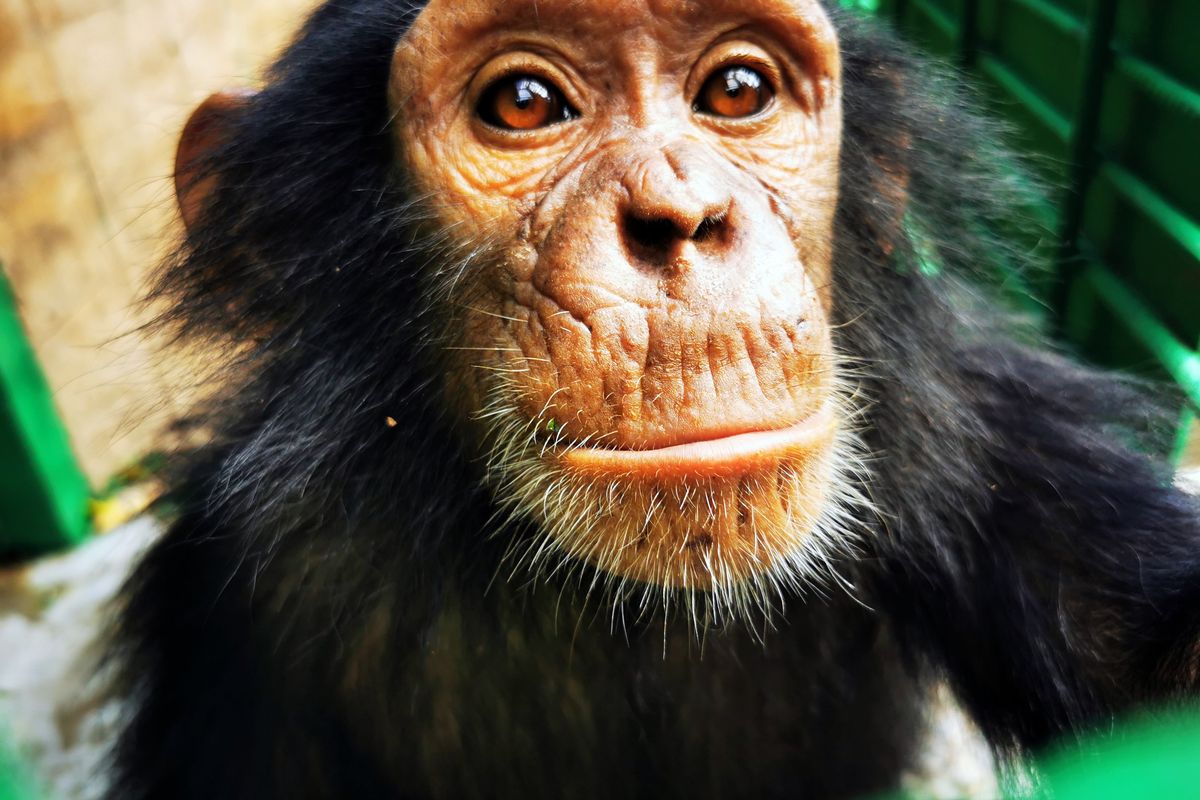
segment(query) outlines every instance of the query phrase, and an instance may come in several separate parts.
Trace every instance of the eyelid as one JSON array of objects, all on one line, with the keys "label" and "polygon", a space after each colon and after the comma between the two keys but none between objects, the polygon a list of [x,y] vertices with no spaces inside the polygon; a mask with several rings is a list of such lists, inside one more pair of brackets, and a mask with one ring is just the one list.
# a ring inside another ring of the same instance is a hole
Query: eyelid
[{"label": "eyelid", "polygon": [[[696,63],[685,84],[686,95],[690,102],[694,102],[708,79],[719,70],[739,65],[744,65],[760,73],[774,95],[773,104],[783,95],[794,96],[794,66],[786,59],[780,59],[776,48],[765,42],[761,43],[752,31],[739,30],[726,34],[711,45]],[[761,115],[755,115],[747,119],[756,119]]]},{"label": "eyelid", "polygon": [[[566,122],[577,117],[578,113],[567,100],[564,92],[548,80],[525,72],[517,72],[502,76],[492,81],[482,94],[475,110],[475,117],[485,124],[505,133],[516,133],[536,131]],[[522,83],[535,85],[545,90],[548,97],[536,91],[530,93],[556,104],[562,116],[548,118],[544,123],[526,127],[512,125],[502,118],[502,113],[491,107],[491,101],[500,98],[506,92],[516,90]]]},{"label": "eyelid", "polygon": [[727,57],[720,59],[708,72],[705,80],[718,72],[738,67],[746,67],[761,74],[771,90],[777,90],[781,83],[781,77],[779,71],[772,62],[765,60],[756,54],[749,53],[740,55],[734,52]]},{"label": "eyelid", "polygon": [[511,51],[491,59],[479,68],[472,77],[464,97],[469,110],[473,112],[492,86],[499,81],[525,75],[535,78],[561,93],[567,105],[579,116],[585,116],[588,112],[582,100],[583,95],[574,76],[556,65],[553,54],[544,54],[536,51]]}]

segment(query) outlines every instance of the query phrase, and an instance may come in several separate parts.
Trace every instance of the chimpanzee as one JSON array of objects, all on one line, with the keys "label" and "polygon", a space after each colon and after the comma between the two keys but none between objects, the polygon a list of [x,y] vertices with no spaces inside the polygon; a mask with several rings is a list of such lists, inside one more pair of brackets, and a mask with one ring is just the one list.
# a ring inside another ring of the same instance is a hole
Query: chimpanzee
[{"label": "chimpanzee", "polygon": [[133,701],[114,759],[111,798],[848,797],[894,786],[919,747],[931,682],[947,680],[1002,759],[1108,724],[1117,713],[1190,696],[1200,682],[1200,513],[1152,453],[1162,419],[1144,386],[1071,363],[997,306],[984,276],[998,265],[1034,267],[1035,256],[1002,239],[1037,199],[964,88],[883,31],[817,0],[327,0],[253,93],[215,95],[192,116],[179,147],[176,181],[187,234],[153,292],[166,308],[159,325],[211,356],[205,444],[190,454],[174,491],[179,516],[128,586],[119,651]]}]

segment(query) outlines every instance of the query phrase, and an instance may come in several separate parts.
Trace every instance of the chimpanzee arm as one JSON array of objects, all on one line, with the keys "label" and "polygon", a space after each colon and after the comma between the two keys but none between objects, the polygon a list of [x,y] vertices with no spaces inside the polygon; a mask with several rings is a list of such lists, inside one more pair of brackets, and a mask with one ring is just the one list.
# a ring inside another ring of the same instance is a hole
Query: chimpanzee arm
[{"label": "chimpanzee arm", "polygon": [[1139,429],[1153,417],[1141,392],[1111,377],[1088,371],[1054,356],[1012,348],[989,348],[964,356],[970,397],[984,432],[981,512],[947,510],[945,530],[908,532],[922,541],[889,561],[899,585],[895,598],[902,629],[947,672],[966,705],[992,740],[1000,745],[1039,746],[1058,736],[1106,723],[1113,715],[1143,703],[1162,703],[1200,688],[1200,513],[1196,499],[1173,487],[1168,469],[1138,450]]}]

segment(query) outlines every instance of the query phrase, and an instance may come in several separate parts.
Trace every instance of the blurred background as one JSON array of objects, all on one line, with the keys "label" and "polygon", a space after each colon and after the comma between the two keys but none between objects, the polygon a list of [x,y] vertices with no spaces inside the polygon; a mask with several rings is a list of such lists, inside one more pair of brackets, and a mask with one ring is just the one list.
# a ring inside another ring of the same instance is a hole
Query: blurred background
[{"label": "blurred background", "polygon": [[916,43],[959,67],[979,89],[991,109],[1014,126],[1014,141],[1054,190],[1038,220],[1049,235],[1023,245],[1042,250],[1053,269],[1042,275],[998,274],[1016,305],[1041,318],[1047,329],[1090,362],[1160,378],[1179,387],[1179,421],[1171,456],[1181,467],[1200,465],[1200,436],[1195,421],[1200,399],[1200,90],[1200,2],[1185,0],[845,0],[841,3],[884,18]]},{"label": "blurred background", "polygon": [[176,140],[188,114],[209,92],[253,84],[263,65],[292,35],[313,0],[0,0],[0,800],[98,797],[104,785],[96,771],[120,710],[98,661],[109,602],[136,555],[160,530],[153,516],[126,525],[158,495],[153,457],[173,446],[169,422],[187,404],[187,356],[159,354],[157,344],[135,334],[144,318],[136,303],[148,274],[177,235],[171,177]]},{"label": "blurred background", "polygon": [[[288,38],[314,0],[0,0],[0,731],[7,729],[57,797],[95,797],[91,772],[119,710],[105,693],[103,671],[96,668],[95,632],[129,562],[159,530],[153,516],[141,516],[160,493],[154,470],[175,439],[169,424],[188,404],[187,355],[165,354],[135,331],[145,318],[136,303],[148,273],[177,236],[170,176],[177,134],[191,109],[214,89],[252,85],[263,64]],[[838,0],[877,17],[964,70],[996,112],[1014,124],[1017,142],[1055,188],[1040,220],[1048,235],[1022,244],[1043,251],[1053,270],[1045,275],[996,275],[1016,305],[1040,318],[1048,331],[1088,360],[1164,380],[1179,418],[1170,455],[1186,482],[1200,464],[1200,176],[1200,1],[1181,0]],[[21,770],[0,756],[0,799]]]},{"label": "blurred background", "polygon": [[164,423],[181,409],[180,365],[156,354],[152,343],[131,334],[142,320],[136,302],[148,272],[174,240],[171,176],[175,144],[186,116],[205,95],[223,87],[251,84],[265,61],[286,41],[313,0],[0,0],[0,262],[5,280],[0,295],[0,549],[34,549],[80,539],[88,525],[88,499],[123,470],[165,447]]}]

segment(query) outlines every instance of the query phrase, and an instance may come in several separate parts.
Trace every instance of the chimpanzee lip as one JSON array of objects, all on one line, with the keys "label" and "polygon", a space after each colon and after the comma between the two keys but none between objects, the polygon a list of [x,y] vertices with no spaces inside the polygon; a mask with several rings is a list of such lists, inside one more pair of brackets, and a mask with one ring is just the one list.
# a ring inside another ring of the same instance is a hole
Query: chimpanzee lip
[{"label": "chimpanzee lip", "polygon": [[786,427],[753,431],[644,450],[582,447],[562,448],[555,456],[567,470],[586,474],[653,478],[731,477],[773,468],[785,460],[802,459],[829,442],[836,429],[832,405],[827,402],[809,417]]}]

